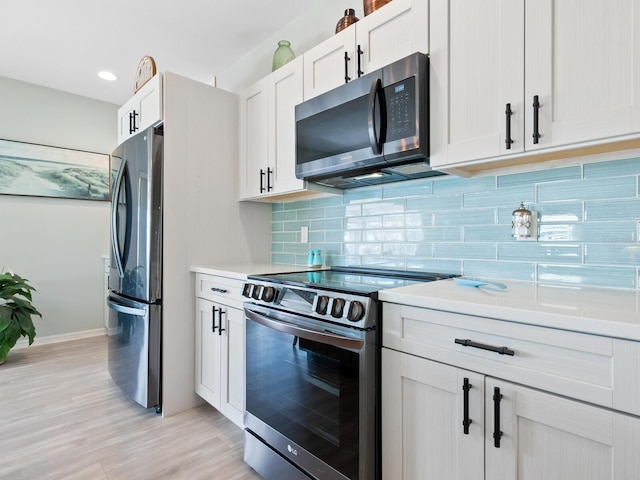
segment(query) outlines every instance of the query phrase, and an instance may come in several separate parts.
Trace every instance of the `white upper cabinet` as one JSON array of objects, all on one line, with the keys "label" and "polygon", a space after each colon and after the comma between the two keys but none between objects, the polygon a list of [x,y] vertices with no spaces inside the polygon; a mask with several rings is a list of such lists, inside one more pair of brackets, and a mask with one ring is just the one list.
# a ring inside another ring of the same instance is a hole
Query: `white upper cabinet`
[{"label": "white upper cabinet", "polygon": [[266,192],[266,179],[268,164],[268,131],[269,115],[268,108],[267,79],[265,78],[244,90],[239,98],[240,105],[239,114],[240,126],[239,130],[240,146],[240,168],[239,177],[240,181],[239,192],[241,199],[254,197]]},{"label": "white upper cabinet", "polygon": [[118,109],[118,144],[122,143],[129,138],[162,120],[163,116],[162,77],[162,73],[158,73],[139,89],[131,99]]},{"label": "white upper cabinet", "polygon": [[316,194],[328,189],[297,179],[295,175],[296,142],[295,137],[295,106],[303,101],[303,57],[298,57],[270,74],[244,91],[240,96],[240,170],[239,175],[241,200],[255,200],[276,201],[288,195]]},{"label": "white upper cabinet", "polygon": [[473,0],[432,0],[432,5],[431,82],[431,165],[439,165],[473,159],[496,156],[509,151],[503,141],[506,124],[506,104],[511,103],[511,137],[514,141],[509,146],[511,151],[523,151],[523,131],[524,127],[523,100],[524,69],[522,24],[524,8],[522,2],[510,0],[495,0],[480,2]]},{"label": "white upper cabinet", "polygon": [[429,48],[429,9],[427,0],[394,0],[308,51],[304,55],[304,100],[309,99],[326,92],[340,85],[417,51],[427,53]]},{"label": "white upper cabinet", "polygon": [[[634,125],[634,117],[640,107],[638,70],[640,50],[633,47],[640,29],[639,18],[640,0],[619,0],[608,2],[597,0],[545,0],[526,3],[525,18],[525,126],[526,138],[525,149],[533,149],[629,134],[640,130],[640,125]],[[534,143],[535,122],[534,95],[539,99],[538,127],[540,135],[538,143]]]},{"label": "white upper cabinet", "polygon": [[270,193],[279,194],[301,190],[305,189],[305,182],[295,177],[296,141],[295,106],[303,101],[303,57],[298,57],[269,75],[267,84],[268,92],[269,125],[268,134],[269,141],[268,150],[268,164],[272,171],[268,188],[272,188]]},{"label": "white upper cabinet", "polygon": [[513,161],[531,156],[535,151],[556,152],[634,138],[640,130],[640,41],[637,37],[640,23],[640,0],[620,0],[612,3],[595,0],[547,0],[532,2],[501,0],[478,2],[471,0],[431,0],[431,163],[434,167],[463,167],[458,171],[470,173],[483,168],[468,165],[488,163],[491,168],[526,163],[536,159]]},{"label": "white upper cabinet", "polygon": [[357,74],[355,66],[357,61],[354,50],[355,42],[355,25],[352,25],[304,53],[304,101],[328,91],[355,78]]}]

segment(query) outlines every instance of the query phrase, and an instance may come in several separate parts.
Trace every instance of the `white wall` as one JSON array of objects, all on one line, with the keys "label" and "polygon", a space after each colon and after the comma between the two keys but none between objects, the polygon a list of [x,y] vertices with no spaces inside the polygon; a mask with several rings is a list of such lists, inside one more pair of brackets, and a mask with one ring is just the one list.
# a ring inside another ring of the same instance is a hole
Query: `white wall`
[{"label": "white wall", "polygon": [[293,21],[235,62],[217,76],[217,87],[237,93],[245,87],[253,83],[271,72],[273,55],[278,45],[278,40],[287,40],[291,42],[291,48],[298,57],[307,50],[335,34],[335,26],[344,15],[344,11],[348,8],[355,8],[357,18],[364,18],[363,1],[354,2],[350,0],[324,0],[318,3],[304,15]]},{"label": "white wall", "polygon": [[[37,341],[46,341],[47,336],[61,335],[67,336],[104,327],[102,315],[104,301],[102,256],[109,253],[109,202],[5,195],[0,195],[0,269],[8,268],[29,279],[38,292],[34,296],[34,304],[43,315],[43,320],[36,319]],[[117,105],[107,103],[51,89],[0,77],[0,138],[109,154],[116,145]]]}]

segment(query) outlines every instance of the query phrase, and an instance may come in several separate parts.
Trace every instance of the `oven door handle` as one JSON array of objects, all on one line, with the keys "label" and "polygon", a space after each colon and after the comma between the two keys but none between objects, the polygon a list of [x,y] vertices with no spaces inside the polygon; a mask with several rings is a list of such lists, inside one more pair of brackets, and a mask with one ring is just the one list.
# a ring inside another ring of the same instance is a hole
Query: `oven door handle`
[{"label": "oven door handle", "polygon": [[340,348],[345,348],[357,350],[361,350],[364,345],[364,341],[360,339],[354,339],[342,336],[326,331],[321,331],[304,328],[272,319],[251,310],[245,308],[245,316],[249,319],[266,327],[285,333],[321,343],[331,345]]}]

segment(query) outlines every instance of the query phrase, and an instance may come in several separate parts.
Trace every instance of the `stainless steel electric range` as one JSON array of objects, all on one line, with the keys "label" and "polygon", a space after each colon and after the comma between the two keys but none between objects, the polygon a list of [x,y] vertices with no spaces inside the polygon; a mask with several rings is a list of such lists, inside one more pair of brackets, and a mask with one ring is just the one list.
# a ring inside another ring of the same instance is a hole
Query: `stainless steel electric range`
[{"label": "stainless steel electric range", "polygon": [[380,290],[448,278],[456,275],[341,267],[329,270],[249,276],[243,288],[246,329],[246,358],[245,461],[267,480],[296,480],[371,480],[380,478],[380,385],[381,307],[377,295]]}]

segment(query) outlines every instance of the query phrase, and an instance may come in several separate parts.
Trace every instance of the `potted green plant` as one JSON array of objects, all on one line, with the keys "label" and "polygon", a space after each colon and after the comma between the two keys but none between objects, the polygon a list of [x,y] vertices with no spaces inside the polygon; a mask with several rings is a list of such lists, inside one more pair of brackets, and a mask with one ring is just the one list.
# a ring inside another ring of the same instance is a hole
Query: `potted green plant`
[{"label": "potted green plant", "polygon": [[30,345],[32,344],[36,333],[32,319],[34,315],[42,316],[32,304],[32,291],[36,290],[29,284],[27,280],[11,272],[2,272],[0,276],[0,364],[4,362],[7,355],[21,336],[28,336]]}]

